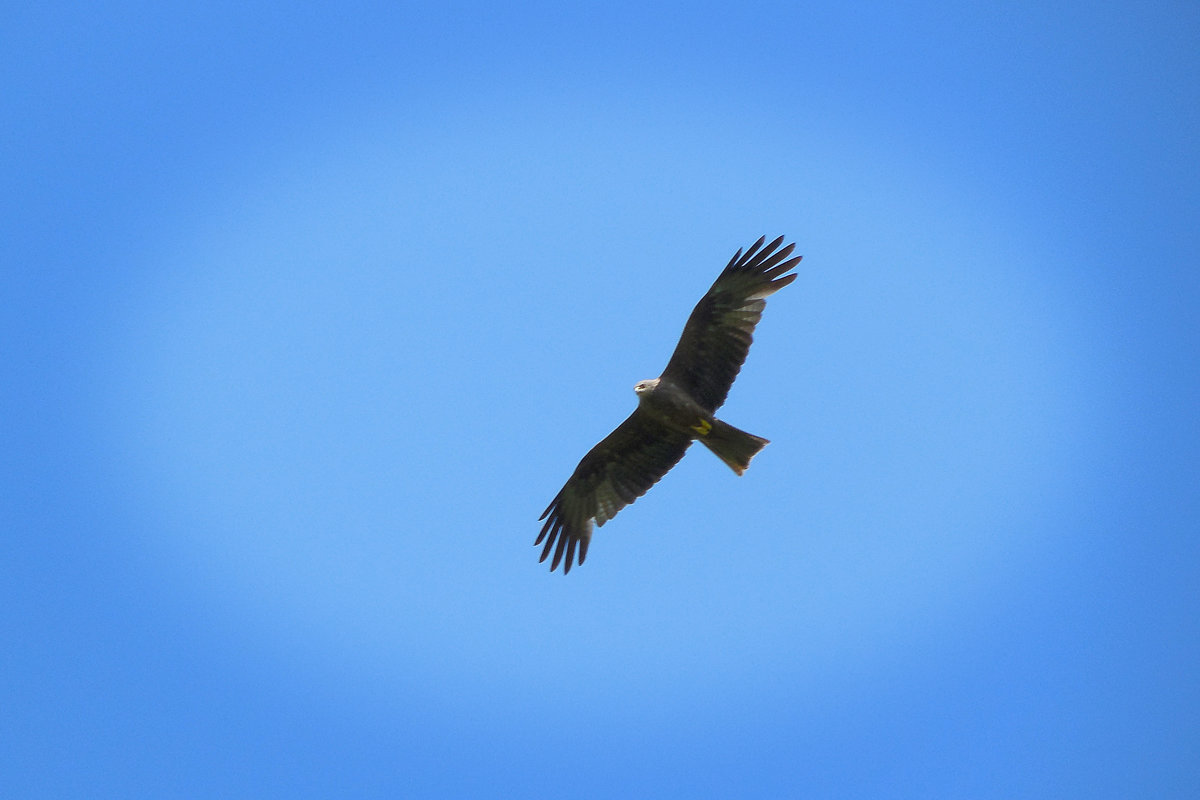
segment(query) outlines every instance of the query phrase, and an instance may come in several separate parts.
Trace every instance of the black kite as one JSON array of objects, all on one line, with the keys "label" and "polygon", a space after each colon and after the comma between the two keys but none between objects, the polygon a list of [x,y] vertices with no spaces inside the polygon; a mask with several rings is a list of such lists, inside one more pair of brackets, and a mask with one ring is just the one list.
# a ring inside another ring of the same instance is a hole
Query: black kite
[{"label": "black kite", "polygon": [[698,439],[740,476],[748,466],[750,459],[769,442],[714,418],[744,362],[767,297],[792,282],[797,274],[786,274],[802,260],[800,256],[789,259],[795,244],[780,248],[782,236],[763,247],[763,236],[743,254],[740,248],[690,315],[673,355],[659,378],[639,382],[634,388],[640,403],[635,411],[581,460],[576,470],[540,518],[547,519],[534,545],[545,542],[540,561],[544,561],[553,550],[552,571],[557,568],[565,552],[564,573],[568,573],[577,551],[579,565],[585,561],[594,523],[601,526],[652,486],[681,459],[693,440]]}]

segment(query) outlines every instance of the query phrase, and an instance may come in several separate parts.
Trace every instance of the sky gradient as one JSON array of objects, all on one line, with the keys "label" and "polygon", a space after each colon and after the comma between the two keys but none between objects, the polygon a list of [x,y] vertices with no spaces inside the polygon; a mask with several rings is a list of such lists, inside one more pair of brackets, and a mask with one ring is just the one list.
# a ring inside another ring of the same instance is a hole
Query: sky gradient
[{"label": "sky gradient", "polygon": [[[0,34],[0,364],[0,631],[0,793],[7,797],[1194,797],[1200,781],[1200,325],[1200,10],[1192,3],[840,4],[306,4],[116,3],[88,15],[54,2],[10,11]],[[659,374],[691,309],[733,253],[762,236],[786,235],[804,256],[795,282],[770,298],[749,359],[719,416],[772,442],[740,479],[699,446],[645,496],[595,533],[586,564],[564,577],[537,563],[537,518],[585,453],[634,408],[633,383]]]}]

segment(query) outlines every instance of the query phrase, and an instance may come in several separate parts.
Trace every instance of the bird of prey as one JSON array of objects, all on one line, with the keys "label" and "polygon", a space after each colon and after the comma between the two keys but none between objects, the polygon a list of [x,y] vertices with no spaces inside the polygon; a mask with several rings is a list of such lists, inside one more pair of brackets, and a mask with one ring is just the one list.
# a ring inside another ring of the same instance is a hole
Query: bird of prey
[{"label": "bird of prey", "polygon": [[587,454],[540,518],[546,520],[534,546],[545,544],[539,561],[545,561],[553,551],[552,572],[563,562],[566,575],[578,551],[578,564],[585,562],[594,524],[602,525],[643,494],[680,460],[693,441],[698,439],[740,476],[769,440],[747,433],[715,418],[749,351],[753,332],[765,306],[765,298],[792,282],[798,275],[789,273],[801,260],[800,256],[790,258],[794,243],[781,248],[783,235],[763,247],[763,236],[743,254],[740,248],[692,311],[675,350],[661,376],[635,384],[638,406],[630,416]]}]

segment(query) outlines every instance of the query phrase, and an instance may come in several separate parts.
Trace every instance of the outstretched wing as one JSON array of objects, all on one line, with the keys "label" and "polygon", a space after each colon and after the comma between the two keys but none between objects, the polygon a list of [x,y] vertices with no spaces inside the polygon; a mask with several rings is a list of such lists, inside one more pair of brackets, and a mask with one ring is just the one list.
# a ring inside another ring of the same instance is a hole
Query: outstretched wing
[{"label": "outstretched wing", "polygon": [[797,274],[784,275],[801,261],[801,255],[788,259],[794,248],[794,243],[778,249],[785,237],[781,236],[760,250],[766,237],[761,238],[743,254],[740,248],[694,309],[662,377],[687,391],[699,404],[711,412],[721,406],[746,357],[752,341],[752,334],[765,306],[765,298],[793,281]]},{"label": "outstretched wing", "polygon": [[546,521],[534,545],[545,543],[540,561],[544,561],[554,550],[551,571],[557,568],[565,552],[564,574],[569,572],[578,546],[578,564],[584,563],[592,531],[592,519],[601,526],[620,510],[641,496],[681,459],[691,442],[691,437],[671,430],[657,422],[639,408],[583,458],[570,478],[540,518]]}]

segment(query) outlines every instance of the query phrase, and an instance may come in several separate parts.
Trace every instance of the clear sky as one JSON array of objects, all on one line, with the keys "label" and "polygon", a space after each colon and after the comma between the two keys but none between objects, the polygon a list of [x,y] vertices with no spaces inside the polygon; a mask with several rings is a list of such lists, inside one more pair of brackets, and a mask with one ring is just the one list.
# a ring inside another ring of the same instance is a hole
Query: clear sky
[{"label": "clear sky", "polygon": [[[87,14],[66,3],[10,7],[0,28],[0,795],[7,797],[580,797],[1193,798],[1200,778],[1200,8],[1194,3],[343,3],[109,3]],[[587,450],[634,408],[633,383],[660,373],[688,314],[734,250],[785,233],[805,257],[795,282],[772,298],[722,418],[772,441],[741,479],[699,446],[653,490],[596,533],[586,563],[566,577],[537,563],[537,518]]]}]

